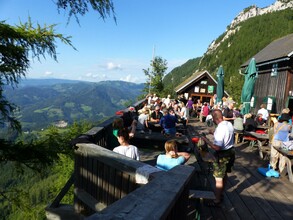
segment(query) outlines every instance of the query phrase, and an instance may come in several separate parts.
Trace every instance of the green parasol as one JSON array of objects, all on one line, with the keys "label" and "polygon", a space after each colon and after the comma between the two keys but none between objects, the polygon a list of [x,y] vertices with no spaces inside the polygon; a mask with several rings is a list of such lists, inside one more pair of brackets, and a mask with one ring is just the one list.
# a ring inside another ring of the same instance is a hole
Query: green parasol
[{"label": "green parasol", "polygon": [[216,92],[217,96],[216,100],[216,104],[221,103],[222,103],[222,99],[224,95],[224,71],[222,65],[221,65],[218,70],[217,75],[217,88]]},{"label": "green parasol", "polygon": [[242,114],[246,114],[250,112],[250,102],[254,92],[255,79],[257,75],[256,63],[255,58],[252,58],[250,62],[245,71],[245,79],[244,84],[242,90],[241,97],[241,101],[243,105],[241,112]]}]

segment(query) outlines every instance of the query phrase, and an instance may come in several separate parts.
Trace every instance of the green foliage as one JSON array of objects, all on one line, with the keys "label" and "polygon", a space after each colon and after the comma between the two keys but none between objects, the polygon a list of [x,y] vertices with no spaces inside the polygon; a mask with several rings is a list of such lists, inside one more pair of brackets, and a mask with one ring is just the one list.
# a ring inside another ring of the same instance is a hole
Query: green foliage
[{"label": "green foliage", "polygon": [[[240,103],[240,98],[241,90],[243,85],[244,79],[239,73],[240,66],[274,40],[286,35],[293,33],[293,16],[291,8],[285,10],[266,14],[252,18],[239,24],[240,30],[220,44],[220,46],[214,51],[210,53],[207,53],[202,57],[191,60],[181,66],[171,71],[164,79],[164,85],[170,83],[170,79],[172,76],[177,77],[174,81],[174,87],[180,84],[183,80],[192,75],[195,71],[206,70],[215,77],[217,69],[221,64],[225,71],[225,75],[224,79],[225,83],[225,89],[236,101]],[[219,42],[223,38],[222,34],[215,42]]]},{"label": "green foliage", "polygon": [[[42,132],[36,134],[31,138],[24,138],[29,135],[23,134],[15,145],[11,144],[6,146],[7,147],[4,151],[1,143],[0,156],[1,160],[0,166],[1,170],[0,177],[0,210],[6,210],[0,213],[0,219],[45,219],[45,214],[44,209],[48,203],[53,201],[57,194],[63,187],[71,175],[74,169],[73,150],[69,144],[70,140],[83,133],[89,130],[93,125],[87,122],[75,123],[67,129],[58,129],[54,127],[50,127]],[[62,203],[72,204],[73,200],[73,195],[72,191],[62,199]],[[7,158],[7,153],[17,149],[18,152]],[[29,140],[28,143],[23,140]]]},{"label": "green foliage", "polygon": [[163,57],[156,56],[152,61],[151,59],[150,65],[151,67],[147,69],[143,69],[143,71],[145,74],[147,78],[147,83],[146,81],[144,92],[147,93],[155,93],[159,96],[161,96],[164,88],[163,79],[164,76],[167,69],[167,61],[162,58]]},{"label": "green foliage", "polygon": [[20,130],[20,125],[13,115],[13,111],[16,109],[14,105],[9,102],[3,95],[3,85],[9,85],[13,86],[19,83],[20,78],[25,76],[26,72],[29,67],[30,62],[29,57],[29,51],[33,58],[39,59],[47,54],[55,60],[57,60],[56,51],[56,40],[59,40],[68,45],[74,48],[71,43],[70,38],[72,37],[65,37],[61,34],[56,33],[54,29],[55,25],[41,27],[38,23],[35,28],[29,18],[28,22],[19,25],[14,27],[7,24],[3,21],[0,22],[0,34],[1,38],[0,49],[0,70],[1,74],[0,87],[0,122],[2,123],[6,121],[15,129]]},{"label": "green foliage", "polygon": [[201,58],[194,58],[196,59],[191,59],[187,61],[187,62],[180,66],[175,68],[169,73],[164,77],[163,82],[164,86],[163,97],[166,97],[166,95],[170,94],[172,98],[175,98],[176,95],[174,91],[174,88],[181,83],[187,78],[195,72],[196,72]]},{"label": "green foliage", "polygon": [[85,0],[77,0],[79,1],[73,0],[57,0],[56,5],[57,3],[58,10],[63,9],[68,9],[69,7],[69,20],[72,15],[76,18],[77,22],[79,22],[78,15],[84,15],[88,12],[89,8],[89,4],[90,5],[92,9],[98,12],[104,20],[107,16],[111,16],[112,12],[113,13],[114,19],[116,22],[116,18],[114,12],[114,6],[112,1],[110,0],[89,0],[91,1]]},{"label": "green foliage", "polygon": [[85,118],[88,120],[96,123],[103,118],[112,116],[117,110],[122,109],[137,101],[136,99],[139,93],[140,94],[144,84],[138,84],[120,81],[112,81],[95,83],[85,82],[79,82],[73,81],[65,83],[58,83],[51,85],[43,85],[43,80],[38,80],[39,86],[34,86],[34,80],[28,79],[19,83],[19,87],[14,89],[6,88],[4,95],[12,102],[19,106],[19,111],[17,112],[18,118],[22,125],[23,131],[39,130],[47,127],[59,121],[65,121],[71,124],[75,121],[79,121]]}]

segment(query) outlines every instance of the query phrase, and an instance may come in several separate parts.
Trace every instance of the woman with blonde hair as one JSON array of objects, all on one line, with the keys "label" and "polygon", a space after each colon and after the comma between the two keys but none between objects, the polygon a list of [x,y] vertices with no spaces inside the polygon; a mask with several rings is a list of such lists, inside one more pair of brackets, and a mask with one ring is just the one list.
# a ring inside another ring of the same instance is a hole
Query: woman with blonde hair
[{"label": "woman with blonde hair", "polygon": [[165,148],[166,154],[162,154],[158,156],[157,161],[157,165],[155,166],[163,170],[169,170],[178,165],[182,165],[183,164],[190,158],[190,154],[186,152],[178,152],[177,148],[177,144],[175,140],[167,140],[165,144]]}]

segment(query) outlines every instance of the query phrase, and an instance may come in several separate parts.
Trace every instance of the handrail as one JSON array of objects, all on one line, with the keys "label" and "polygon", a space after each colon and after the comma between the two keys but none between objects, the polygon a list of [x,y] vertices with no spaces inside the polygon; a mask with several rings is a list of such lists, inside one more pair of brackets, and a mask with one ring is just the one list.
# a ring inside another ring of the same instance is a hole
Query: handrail
[{"label": "handrail", "polygon": [[194,167],[182,165],[179,165],[167,172],[162,173],[152,181],[109,206],[102,211],[87,218],[87,220],[110,219],[152,219],[186,219],[187,213],[189,190],[189,183],[194,171]]},{"label": "handrail", "polygon": [[75,179],[74,172],[70,177],[68,181],[67,181],[65,185],[57,196],[54,200],[48,207],[49,208],[55,208],[59,206],[62,199],[66,194],[69,190],[72,185],[73,185]]},{"label": "handrail", "polygon": [[[143,219],[148,219],[154,216],[159,219],[165,219],[168,215],[168,219],[180,219],[187,217],[188,195],[190,179],[194,171],[194,167],[184,166],[179,166],[167,172],[161,171],[154,167],[118,154],[112,151],[111,140],[113,139],[112,130],[112,122],[118,116],[109,119],[88,131],[72,141],[72,143],[75,147],[75,164],[74,173],[69,179],[61,191],[50,206],[46,208],[48,216],[57,216],[61,219],[72,219],[72,216],[76,217],[91,216],[89,219],[103,219],[107,219],[107,216],[117,217],[119,213],[128,217],[134,216],[140,212],[139,216]],[[59,211],[60,202],[71,186],[74,181],[74,210],[66,208]],[[134,105],[136,108],[144,102],[140,101]],[[130,211],[129,206],[138,207]],[[114,213],[113,210],[120,210]]]}]

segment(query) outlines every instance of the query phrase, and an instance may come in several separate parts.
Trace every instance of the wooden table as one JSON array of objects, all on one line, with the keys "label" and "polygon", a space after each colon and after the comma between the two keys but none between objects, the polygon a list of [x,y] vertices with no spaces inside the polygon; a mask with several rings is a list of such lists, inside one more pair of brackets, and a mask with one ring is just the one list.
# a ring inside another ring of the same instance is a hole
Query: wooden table
[{"label": "wooden table", "polygon": [[265,125],[266,126],[260,125],[259,126],[258,124],[257,129],[262,130],[267,130],[271,128],[271,126]]},{"label": "wooden table", "polygon": [[276,150],[284,156],[286,164],[288,176],[289,177],[289,181],[293,183],[292,165],[293,159],[293,150],[287,150],[281,147],[274,147]]},{"label": "wooden table", "polygon": [[183,145],[187,145],[189,144],[189,140],[187,136],[183,135],[179,136],[172,135],[168,136],[163,134],[159,132],[153,132],[149,133],[149,132],[142,133],[138,131],[137,130],[133,138],[131,140],[130,138],[131,145],[132,144],[138,147],[151,147],[164,149],[164,145],[167,140],[169,140],[174,139],[179,145],[178,147]]},{"label": "wooden table", "polygon": [[260,158],[263,159],[264,157],[263,153],[264,151],[266,152],[270,152],[269,139],[269,134],[261,134],[254,132],[248,132],[245,134],[248,134],[257,139],[257,144]]}]

